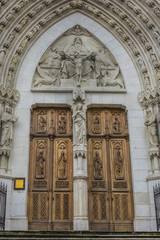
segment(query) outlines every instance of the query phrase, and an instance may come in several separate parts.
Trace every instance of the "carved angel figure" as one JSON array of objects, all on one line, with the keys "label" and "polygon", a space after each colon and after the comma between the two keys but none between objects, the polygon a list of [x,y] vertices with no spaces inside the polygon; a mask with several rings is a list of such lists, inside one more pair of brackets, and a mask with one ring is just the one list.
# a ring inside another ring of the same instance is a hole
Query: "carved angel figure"
[{"label": "carved angel figure", "polygon": [[11,144],[13,140],[13,125],[16,121],[17,123],[18,117],[12,116],[12,109],[8,107],[7,107],[5,112],[2,114],[1,121],[1,137],[0,146],[3,147],[10,147]]},{"label": "carved angel figure", "polygon": [[83,105],[80,103],[78,103],[76,107],[76,110],[73,115],[74,126],[75,134],[75,144],[77,145],[81,144],[85,144],[86,142],[86,130],[85,119],[86,121],[85,115],[83,109]]},{"label": "carved angel figure", "polygon": [[148,136],[149,146],[150,148],[154,148],[158,146],[157,128],[156,127],[156,118],[155,114],[152,114],[151,110],[147,109],[146,112],[146,119],[145,124],[147,127]]}]

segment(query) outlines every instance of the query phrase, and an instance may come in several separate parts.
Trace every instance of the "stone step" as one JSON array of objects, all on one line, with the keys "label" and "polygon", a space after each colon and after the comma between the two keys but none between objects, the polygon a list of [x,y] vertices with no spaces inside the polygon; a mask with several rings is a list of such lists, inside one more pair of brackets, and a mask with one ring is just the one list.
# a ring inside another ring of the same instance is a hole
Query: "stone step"
[{"label": "stone step", "polygon": [[18,231],[1,231],[0,234],[0,239],[3,240],[18,240],[16,239],[25,240],[48,240],[46,239],[52,240],[50,239],[57,240],[84,240],[82,239],[89,240],[123,240],[121,239],[130,240],[151,240],[155,239],[160,240],[160,233],[158,232],[153,232],[149,233],[147,232],[127,233],[120,233],[102,232],[82,231],[81,232],[77,231],[24,231],[26,232]]}]

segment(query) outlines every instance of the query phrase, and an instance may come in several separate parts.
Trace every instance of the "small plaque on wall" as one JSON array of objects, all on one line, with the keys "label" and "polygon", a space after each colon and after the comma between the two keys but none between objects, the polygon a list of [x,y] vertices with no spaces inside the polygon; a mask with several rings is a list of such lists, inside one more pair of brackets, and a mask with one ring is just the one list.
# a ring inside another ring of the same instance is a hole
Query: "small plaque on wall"
[{"label": "small plaque on wall", "polygon": [[14,190],[25,190],[25,178],[15,178],[14,181]]}]

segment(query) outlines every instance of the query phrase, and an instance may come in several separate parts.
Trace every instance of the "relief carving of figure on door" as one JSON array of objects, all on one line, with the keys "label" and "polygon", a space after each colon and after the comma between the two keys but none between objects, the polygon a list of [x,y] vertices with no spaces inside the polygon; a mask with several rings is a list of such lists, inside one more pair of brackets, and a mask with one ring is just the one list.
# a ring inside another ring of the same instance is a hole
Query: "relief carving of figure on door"
[{"label": "relief carving of figure on door", "polygon": [[100,157],[99,152],[98,153],[96,150],[95,155],[93,159],[94,163],[94,168],[95,172],[94,179],[97,180],[102,180],[103,178],[102,174],[102,170],[103,166],[102,165],[102,161]]},{"label": "relief carving of figure on door", "polygon": [[67,127],[66,129],[67,125],[66,112],[60,112],[58,116],[58,120],[59,118],[58,123],[58,133],[61,134],[66,134],[67,132]]},{"label": "relief carving of figure on door", "polygon": [[45,164],[44,150],[40,150],[40,151],[37,157],[36,164],[36,178],[44,178],[44,174],[45,176],[44,171],[44,162]]},{"label": "relief carving of figure on door", "polygon": [[115,176],[116,180],[121,180],[119,179],[123,180],[124,178],[122,171],[123,163],[123,158],[121,156],[121,152],[120,147],[116,147],[115,150],[116,151],[115,156]]},{"label": "relief carving of figure on door", "polygon": [[119,117],[115,117],[114,119],[113,126],[113,133],[121,133],[120,128],[120,122],[118,118]]},{"label": "relief carving of figure on door", "polygon": [[60,156],[58,160],[58,179],[66,179],[67,178],[66,173],[66,169],[67,159],[66,159],[64,151],[62,151]]}]

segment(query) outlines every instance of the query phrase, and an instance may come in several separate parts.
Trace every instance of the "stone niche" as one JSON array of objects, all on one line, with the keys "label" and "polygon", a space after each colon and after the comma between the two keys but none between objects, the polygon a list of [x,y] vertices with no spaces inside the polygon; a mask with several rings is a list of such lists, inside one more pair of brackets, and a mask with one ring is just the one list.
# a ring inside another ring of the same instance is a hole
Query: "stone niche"
[{"label": "stone niche", "polygon": [[57,40],[53,42],[44,54],[37,65],[32,84],[32,91],[51,91],[70,92],[74,89],[78,87],[82,87],[88,92],[126,92],[123,77],[117,62],[107,48],[88,31],[80,25],[75,25],[58,38]]}]

